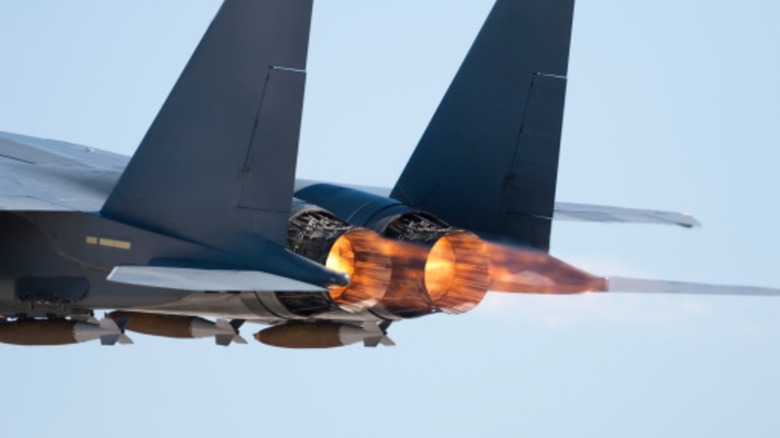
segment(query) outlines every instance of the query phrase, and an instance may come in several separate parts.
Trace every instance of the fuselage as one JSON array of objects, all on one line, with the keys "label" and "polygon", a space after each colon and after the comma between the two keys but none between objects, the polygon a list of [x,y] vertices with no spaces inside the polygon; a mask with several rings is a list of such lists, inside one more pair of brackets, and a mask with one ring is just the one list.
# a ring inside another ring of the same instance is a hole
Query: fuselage
[{"label": "fuselage", "polygon": [[[122,265],[147,265],[161,259],[213,259],[218,251],[190,242],[120,223],[101,216],[100,209],[121,176],[129,158],[88,147],[59,142],[6,134],[25,142],[25,153],[15,158],[0,158],[0,175],[13,175],[14,183],[25,190],[18,200],[27,209],[34,203],[42,211],[30,212],[0,211],[0,315],[34,317],[78,315],[104,309],[119,309],[232,319],[236,318],[269,322],[284,320],[305,320],[309,318],[290,311],[274,294],[267,291],[249,292],[214,291],[196,293],[130,285],[109,281],[107,277],[114,267]],[[317,315],[318,319],[346,321],[378,318],[366,312],[348,312],[335,308]],[[296,190],[317,183],[307,180],[296,181]],[[87,162],[81,161],[82,156],[99,159]],[[7,199],[14,193],[3,193]]]}]

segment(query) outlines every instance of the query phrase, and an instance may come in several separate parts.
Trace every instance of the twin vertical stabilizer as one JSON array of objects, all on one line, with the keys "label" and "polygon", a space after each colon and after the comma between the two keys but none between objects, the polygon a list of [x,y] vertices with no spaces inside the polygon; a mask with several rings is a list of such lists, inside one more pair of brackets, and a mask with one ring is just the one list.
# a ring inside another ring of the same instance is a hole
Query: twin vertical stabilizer
[{"label": "twin vertical stabilizer", "polygon": [[554,205],[574,0],[498,0],[392,193],[393,197],[411,206],[433,213],[455,226],[475,231],[487,237],[510,240],[548,250]]},{"label": "twin vertical stabilizer", "polygon": [[[333,280],[332,272],[283,250],[293,191],[304,92],[312,0],[226,0],[102,210],[104,216],[153,231],[223,250],[251,262],[251,267],[321,285]],[[498,0],[391,195],[406,204],[433,213],[457,227],[548,249],[553,211],[574,0]]]},{"label": "twin vertical stabilizer", "polygon": [[255,266],[281,275],[298,273],[306,281],[322,284],[329,271],[283,250],[292,197],[304,94],[306,62],[313,0],[227,0],[219,11],[102,210],[104,216],[157,232],[228,251],[243,260],[256,261]]}]

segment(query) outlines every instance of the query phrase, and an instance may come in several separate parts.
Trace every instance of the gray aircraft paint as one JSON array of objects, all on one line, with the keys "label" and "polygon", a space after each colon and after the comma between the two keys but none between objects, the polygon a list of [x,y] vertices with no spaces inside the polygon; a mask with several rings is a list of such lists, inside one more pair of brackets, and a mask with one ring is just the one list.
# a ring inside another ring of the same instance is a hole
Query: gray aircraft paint
[{"label": "gray aircraft paint", "polygon": [[[0,304],[0,317],[83,317],[98,309],[121,309],[164,314],[246,319],[275,325],[287,321],[335,321],[340,331],[353,333],[347,343],[376,335],[379,320],[401,317],[372,311],[348,312],[334,308],[312,316],[290,310],[286,303],[298,298],[267,292],[302,281],[313,295],[324,286],[344,283],[344,276],[283,248],[293,194],[343,201],[341,216],[368,222],[381,209],[425,210],[456,226],[474,230],[484,237],[504,238],[547,250],[552,218],[605,222],[641,222],[697,226],[690,216],[646,210],[554,203],[573,0],[499,0],[391,196],[385,191],[294,181],[304,84],[312,0],[227,0],[215,19],[133,159],[82,146],[0,132]],[[779,294],[773,289],[737,289],[617,279],[613,285],[635,286],[643,292],[741,293]],[[176,289],[176,273],[197,273],[209,287],[201,291]],[[133,273],[135,285],[107,280],[111,273]],[[244,272],[229,283],[218,283],[225,275]],[[361,210],[349,205],[367,199]]]},{"label": "gray aircraft paint", "polygon": [[548,250],[556,186],[574,0],[550,0],[542,2],[505,1],[497,2],[390,196],[410,206],[433,213],[452,225]]}]

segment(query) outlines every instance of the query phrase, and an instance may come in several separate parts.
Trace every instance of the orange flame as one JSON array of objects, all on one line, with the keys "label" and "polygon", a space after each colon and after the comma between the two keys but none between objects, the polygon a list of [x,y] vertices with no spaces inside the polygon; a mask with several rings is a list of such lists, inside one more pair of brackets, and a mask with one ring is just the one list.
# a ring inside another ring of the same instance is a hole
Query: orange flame
[{"label": "orange flame", "polygon": [[406,317],[419,316],[438,311],[455,314],[471,310],[481,302],[488,291],[545,294],[569,294],[606,290],[606,281],[574,267],[539,250],[513,247],[494,243],[486,243],[470,232],[456,231],[446,234],[431,247],[384,239],[365,229],[355,229],[343,235],[334,244],[325,263],[327,267],[349,274],[353,280],[348,287],[332,287],[330,293],[335,302],[347,311],[356,311],[368,308],[383,309],[395,315]]},{"label": "orange flame", "polygon": [[405,316],[417,316],[436,311],[442,311],[448,313],[462,313],[472,309],[482,301],[488,289],[488,262],[485,243],[471,233],[458,231],[447,234],[430,247],[395,241],[387,241],[392,260],[393,272],[388,291],[379,302],[382,307],[396,315]]},{"label": "orange flame", "polygon": [[606,290],[606,279],[592,275],[538,250],[512,247],[496,244],[488,243],[488,251],[490,258],[490,290],[500,292],[534,293],[545,294],[572,294]]},{"label": "orange flame", "polygon": [[352,312],[356,312],[374,306],[385,294],[389,286],[392,273],[390,256],[385,241],[372,231],[364,229],[353,229],[338,238],[331,248],[325,264],[328,268],[348,274],[352,280],[347,287],[331,287],[330,292],[331,297],[342,309]]},{"label": "orange flame", "polygon": [[[355,273],[355,254],[353,246],[349,238],[342,234],[333,245],[329,253],[325,264],[327,268],[347,274],[352,279]],[[330,292],[331,297],[336,300],[342,296],[348,287],[338,287],[334,286]]]},{"label": "orange flame", "polygon": [[474,234],[463,231],[455,231],[447,234],[437,241],[429,254],[425,268],[425,279],[426,289],[431,299],[438,308],[447,313],[463,313],[472,309],[480,303],[488,291],[489,283],[489,263],[486,244]]},{"label": "orange flame", "polygon": [[424,274],[425,264],[428,257],[429,249],[423,246],[403,242],[386,240],[392,261],[392,275],[387,293],[379,302],[383,308],[396,315],[407,317],[418,316],[433,312],[435,308],[426,291]]}]

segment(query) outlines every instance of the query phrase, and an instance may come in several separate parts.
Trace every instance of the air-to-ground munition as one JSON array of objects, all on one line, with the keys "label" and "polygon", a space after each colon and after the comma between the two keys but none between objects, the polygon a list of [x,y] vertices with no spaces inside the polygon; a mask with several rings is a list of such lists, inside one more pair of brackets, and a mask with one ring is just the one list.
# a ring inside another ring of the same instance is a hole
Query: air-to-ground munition
[{"label": "air-to-ground munition", "polygon": [[222,320],[214,322],[203,318],[184,316],[150,314],[133,312],[115,311],[106,316],[124,326],[128,330],[153,336],[182,339],[190,338],[194,339],[214,337],[218,345],[226,346],[233,342],[244,344],[247,342],[238,334],[239,322],[232,323]]},{"label": "air-to-ground munition", "polygon": [[380,344],[387,346],[394,345],[393,341],[386,336],[387,325],[377,325],[373,322],[367,322],[362,326],[332,322],[291,322],[273,326],[259,332],[254,336],[258,341],[267,345],[286,348],[303,349],[319,349],[340,347],[362,342],[367,347],[374,347]]},{"label": "air-to-ground munition", "polygon": [[8,321],[0,323],[0,342],[9,344],[29,346],[58,345],[66,345],[91,341],[99,339],[103,345],[112,345],[116,343],[125,344],[133,343],[123,332],[116,322],[110,319],[82,321],[62,319],[22,319],[15,321]]}]

